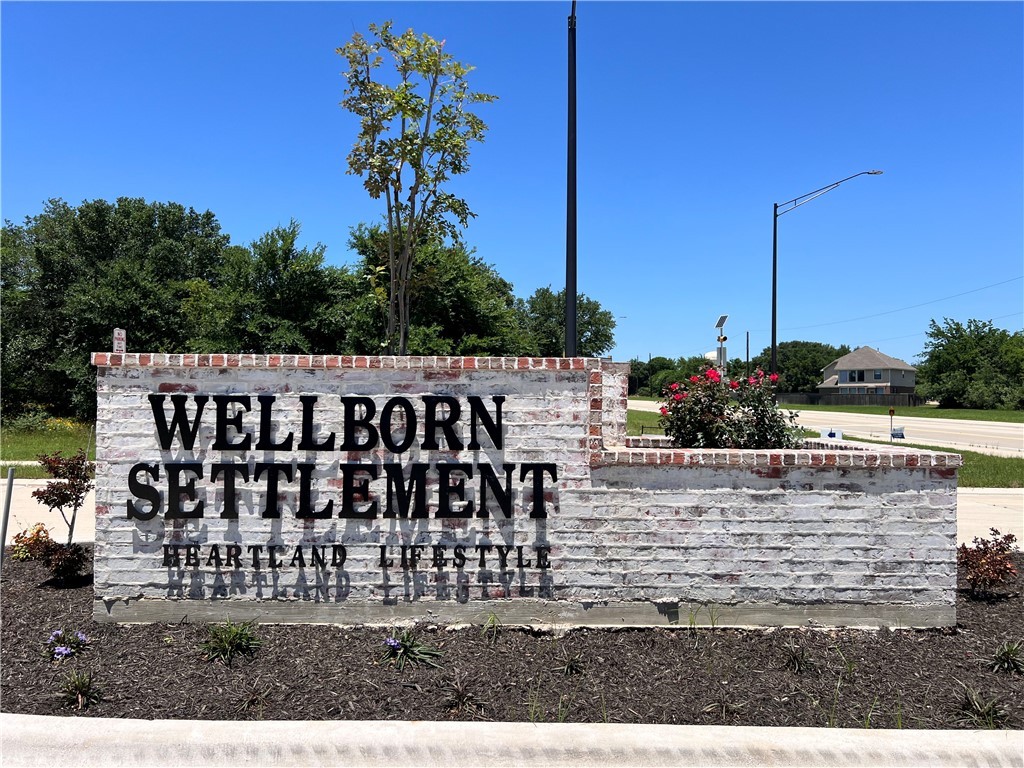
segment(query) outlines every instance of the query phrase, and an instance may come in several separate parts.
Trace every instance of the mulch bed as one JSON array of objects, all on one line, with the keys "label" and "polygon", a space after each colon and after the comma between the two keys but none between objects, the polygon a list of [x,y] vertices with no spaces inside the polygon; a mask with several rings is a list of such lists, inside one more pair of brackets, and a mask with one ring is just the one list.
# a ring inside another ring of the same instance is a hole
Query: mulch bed
[{"label": "mulch bed", "polygon": [[[1002,597],[986,601],[971,600],[962,589],[957,600],[958,627],[942,630],[690,629],[686,627],[606,630],[578,629],[559,635],[504,626],[489,634],[478,627],[455,629],[421,625],[415,629],[417,640],[441,650],[440,667],[406,666],[403,671],[379,661],[388,630],[315,625],[263,625],[255,628],[262,645],[255,655],[237,658],[229,665],[207,661],[199,648],[209,629],[199,624],[118,625],[93,623],[91,576],[61,587],[50,582],[48,572],[37,562],[16,563],[5,558],[0,596],[0,710],[14,713],[155,719],[348,719],[544,721],[941,729],[982,727],[963,715],[964,685],[974,688],[986,702],[997,698],[1007,713],[1001,728],[1024,729],[1024,675],[990,670],[995,651],[1002,642],[1024,640],[1024,575],[1001,587]],[[81,713],[58,696],[63,679],[72,670],[92,672],[104,698]],[[48,661],[43,650],[52,630],[82,630],[90,640],[83,653],[59,662]],[[1018,571],[1024,571],[1024,558],[1017,556]]]}]

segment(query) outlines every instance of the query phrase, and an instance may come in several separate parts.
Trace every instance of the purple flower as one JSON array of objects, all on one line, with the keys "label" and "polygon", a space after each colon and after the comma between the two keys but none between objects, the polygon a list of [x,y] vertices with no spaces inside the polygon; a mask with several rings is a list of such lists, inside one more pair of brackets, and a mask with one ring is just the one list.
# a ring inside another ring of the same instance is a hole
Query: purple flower
[{"label": "purple flower", "polygon": [[53,643],[59,638],[63,636],[63,631],[59,629],[52,632],[48,641],[49,643]]},{"label": "purple flower", "polygon": [[58,646],[53,649],[53,654],[55,659],[59,659],[68,657],[72,655],[73,651],[70,647],[64,646]]},{"label": "purple flower", "polygon": [[83,644],[88,642],[87,637],[80,631],[76,631],[75,636],[79,642],[83,643]]},{"label": "purple flower", "polygon": [[401,643],[394,638],[390,637],[384,640],[384,644],[388,646],[392,649],[398,651],[401,647]]}]

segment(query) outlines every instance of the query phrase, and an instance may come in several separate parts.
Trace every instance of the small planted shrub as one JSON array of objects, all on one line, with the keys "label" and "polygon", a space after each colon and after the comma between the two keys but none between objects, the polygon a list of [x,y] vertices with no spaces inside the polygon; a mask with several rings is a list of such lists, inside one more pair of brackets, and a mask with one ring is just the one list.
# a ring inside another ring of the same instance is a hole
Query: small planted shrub
[{"label": "small planted shrub", "polygon": [[502,630],[502,623],[497,614],[492,611],[488,614],[481,631],[491,645],[495,644]]},{"label": "small planted shrub", "polygon": [[556,670],[565,676],[573,676],[582,674],[586,668],[582,651],[573,651],[564,647],[560,650],[560,663]]},{"label": "small planted shrub", "polygon": [[976,690],[961,683],[963,691],[963,696],[957,719],[959,723],[979,728],[992,729],[999,727],[1009,714],[1000,699],[996,697],[987,699]]},{"label": "small planted shrub", "polygon": [[991,671],[1015,673],[1020,674],[1024,673],[1024,641],[1008,641],[1001,644],[996,650],[991,667]]},{"label": "small planted shrub", "polygon": [[41,522],[14,535],[10,555],[13,560],[20,562],[32,560],[42,560],[48,547],[54,544],[45,525]]},{"label": "small planted shrub", "polygon": [[479,709],[475,696],[470,689],[469,676],[464,673],[456,673],[452,679],[445,681],[445,689],[447,693],[445,706],[448,711],[459,713],[467,712],[475,714]]},{"label": "small planted shrub", "polygon": [[61,661],[82,652],[88,644],[88,639],[83,632],[75,630],[57,629],[51,633],[44,647],[44,655],[54,661]]},{"label": "small planted shrub", "polygon": [[79,575],[84,569],[87,562],[87,554],[84,548],[78,544],[61,544],[52,541],[44,551],[42,559],[52,576],[59,581],[66,581]]},{"label": "small planted shrub", "polygon": [[701,375],[693,375],[685,382],[673,382],[663,389],[664,404],[660,408],[661,424],[675,446],[685,448],[781,449],[798,447],[802,442],[793,413],[778,409],[775,397],[776,374],[766,375],[760,369],[754,376],[726,381],[716,368],[709,368]]},{"label": "small planted shrub", "polygon": [[209,625],[207,639],[201,643],[201,649],[204,653],[207,661],[220,661],[229,667],[235,656],[242,655],[253,656],[262,644],[261,640],[256,637],[255,631],[256,621],[251,621],[239,623],[234,623],[229,620],[224,623]]},{"label": "small planted shrub", "polygon": [[398,638],[388,637],[383,642],[385,647],[380,656],[381,663],[394,664],[401,672],[407,664],[417,665],[421,664],[437,668],[441,666],[437,661],[443,654],[443,652],[419,641],[411,630],[405,630]]},{"label": "small planted shrub", "polygon": [[961,545],[957,552],[957,563],[964,569],[970,593],[975,596],[991,595],[994,587],[1004,583],[1016,575],[1017,571],[1012,558],[1013,553],[1018,551],[1014,534],[1001,535],[997,529],[991,527],[989,539],[973,538],[973,546]]},{"label": "small planted shrub", "polygon": [[83,710],[102,700],[102,692],[95,683],[93,674],[72,669],[62,680],[59,695],[67,705],[73,706],[78,710]]},{"label": "small planted shrub", "polygon": [[75,455],[68,457],[63,456],[61,450],[51,454],[41,454],[37,457],[41,465],[52,478],[44,487],[33,491],[32,496],[40,503],[60,513],[68,528],[67,545],[54,545],[47,548],[42,559],[56,578],[63,580],[79,575],[86,562],[83,547],[72,543],[77,514],[93,486],[94,464],[88,460],[84,451],[80,449]]},{"label": "small planted shrub", "polygon": [[798,673],[805,671],[812,666],[811,660],[803,647],[790,641],[786,644],[785,648],[786,656],[784,664],[785,668],[793,672]]}]

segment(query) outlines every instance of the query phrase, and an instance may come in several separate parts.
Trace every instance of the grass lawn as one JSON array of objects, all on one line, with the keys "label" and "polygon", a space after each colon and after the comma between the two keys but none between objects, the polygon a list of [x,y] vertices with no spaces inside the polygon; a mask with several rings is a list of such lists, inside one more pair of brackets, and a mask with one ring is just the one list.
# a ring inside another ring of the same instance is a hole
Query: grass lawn
[{"label": "grass lawn", "polygon": [[[919,406],[917,407],[896,407],[896,413],[901,417],[916,417],[1018,423],[1024,423],[1024,411],[956,409],[942,409],[932,406]],[[807,405],[781,404],[784,409],[804,411],[824,411],[874,415],[888,415],[889,406],[819,405]]]},{"label": "grass lawn", "polygon": [[[61,451],[66,455],[74,454],[79,449],[87,450],[90,459],[95,460],[95,442],[92,432],[92,424],[68,423],[60,428],[35,431],[19,431],[3,428],[0,432],[0,465],[6,478],[8,465],[4,462],[17,461],[35,461],[39,454]],[[37,463],[32,466],[15,466],[15,475],[16,479],[48,479],[49,477]]]},{"label": "grass lawn", "polygon": [[659,413],[633,410],[627,410],[627,435],[634,436],[638,436],[642,434],[648,434],[663,435],[664,433],[659,423],[661,417]]},{"label": "grass lawn", "polygon": [[[900,443],[900,447],[906,447],[943,453],[954,453],[962,456],[963,464],[958,475],[958,486],[978,488],[1017,488],[1024,487],[1024,458],[1005,457],[993,456],[966,450],[954,449],[946,447]],[[889,441],[880,441],[852,438],[845,438],[852,441],[891,446]]]}]

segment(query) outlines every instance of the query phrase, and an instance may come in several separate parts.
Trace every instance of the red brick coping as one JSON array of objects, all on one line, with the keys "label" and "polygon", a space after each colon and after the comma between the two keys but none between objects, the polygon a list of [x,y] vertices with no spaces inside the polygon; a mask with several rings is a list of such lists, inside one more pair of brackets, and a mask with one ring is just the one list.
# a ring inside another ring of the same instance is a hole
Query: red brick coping
[{"label": "red brick coping", "polygon": [[532,370],[567,371],[594,370],[613,364],[594,358],[475,357],[439,356],[352,356],[330,355],[188,354],[143,353],[118,353],[98,352],[92,354],[92,364],[98,367],[208,367],[334,369],[338,368],[407,370],[412,369],[487,370]]}]

